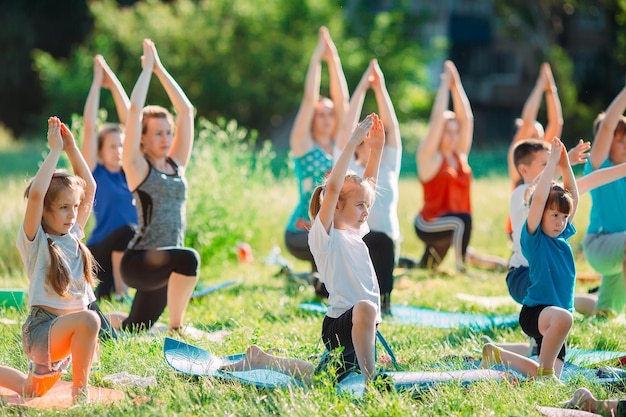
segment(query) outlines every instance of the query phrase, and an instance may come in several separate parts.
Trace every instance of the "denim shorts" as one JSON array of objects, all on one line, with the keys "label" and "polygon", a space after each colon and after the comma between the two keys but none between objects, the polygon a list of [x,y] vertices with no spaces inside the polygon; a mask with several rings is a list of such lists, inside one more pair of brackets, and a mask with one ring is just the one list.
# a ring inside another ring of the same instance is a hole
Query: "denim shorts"
[{"label": "denim shorts", "polygon": [[51,327],[58,317],[39,307],[33,306],[30,310],[28,317],[22,327],[22,345],[25,353],[30,360],[29,371],[37,376],[45,376],[54,374],[65,371],[68,367],[70,362],[70,356],[54,363],[51,362],[50,351],[50,337]]}]

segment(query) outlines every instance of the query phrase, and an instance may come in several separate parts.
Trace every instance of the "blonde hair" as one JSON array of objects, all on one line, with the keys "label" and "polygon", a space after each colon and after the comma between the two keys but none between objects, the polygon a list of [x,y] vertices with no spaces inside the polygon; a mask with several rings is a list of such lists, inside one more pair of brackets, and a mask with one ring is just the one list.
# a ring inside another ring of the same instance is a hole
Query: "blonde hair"
[{"label": "blonde hair", "polygon": [[[60,297],[68,297],[71,281],[70,273],[65,266],[62,260],[65,256],[61,248],[56,245],[52,239],[48,238],[48,246],[51,262],[46,277],[46,281]],[[80,191],[81,203],[84,195],[86,184],[83,179],[64,170],[56,170],[51,178],[50,185],[44,197],[44,210],[48,209],[61,193],[68,190],[76,190]],[[92,254],[83,242],[77,239],[78,246],[82,256],[83,264],[83,275],[86,282],[92,286],[96,284],[96,280],[95,269],[97,264]],[[24,194],[27,199],[32,185],[32,180],[27,187]]]},{"label": "blonde hair", "polygon": [[171,112],[170,112],[165,108],[161,106],[155,105],[150,105],[143,108],[142,113],[142,134],[145,134],[147,131],[148,121],[152,118],[166,118],[173,130],[175,126],[174,118]]},{"label": "blonde hair", "polygon": [[[338,200],[341,201],[345,200],[347,192],[343,189],[348,182],[366,188],[373,199],[375,195],[375,179],[365,179],[350,170],[344,178],[344,182]],[[326,187],[327,178],[325,178],[324,183],[316,188],[313,192],[310,202],[309,209],[309,216],[312,221],[314,221],[321,208],[324,196],[324,192]]]}]

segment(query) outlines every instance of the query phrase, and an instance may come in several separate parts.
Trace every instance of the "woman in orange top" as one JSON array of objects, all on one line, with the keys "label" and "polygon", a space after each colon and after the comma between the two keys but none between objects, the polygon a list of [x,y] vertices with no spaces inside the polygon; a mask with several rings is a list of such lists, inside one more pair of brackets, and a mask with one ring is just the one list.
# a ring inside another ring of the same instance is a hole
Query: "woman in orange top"
[{"label": "woman in orange top", "polygon": [[[417,153],[418,177],[423,186],[424,194],[424,207],[415,219],[415,229],[418,237],[425,243],[426,247],[419,266],[425,268],[437,268],[443,260],[450,246],[454,247],[457,270],[464,271],[464,261],[471,234],[472,224],[470,201],[470,188],[472,172],[468,162],[468,155],[471,149],[473,133],[473,114],[455,65],[450,61],[445,61],[441,84],[432,109],[427,136],[421,143]],[[449,102],[449,94],[451,92],[454,112],[448,110]]]}]

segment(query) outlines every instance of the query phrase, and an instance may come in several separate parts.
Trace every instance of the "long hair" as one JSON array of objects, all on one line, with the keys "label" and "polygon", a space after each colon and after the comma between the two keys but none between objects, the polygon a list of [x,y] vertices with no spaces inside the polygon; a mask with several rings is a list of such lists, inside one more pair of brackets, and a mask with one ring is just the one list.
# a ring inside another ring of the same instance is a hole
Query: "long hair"
[{"label": "long hair", "polygon": [[[56,245],[52,239],[48,238],[48,247],[51,261],[46,277],[46,281],[60,297],[68,297],[71,280],[70,271],[68,271],[63,262],[65,255],[61,249]],[[81,202],[84,197],[84,192],[86,184],[83,179],[64,170],[56,170],[53,175],[48,189],[44,198],[44,210],[49,209],[50,205],[56,200],[59,194],[67,190],[80,190]],[[78,246],[83,260],[83,275],[86,283],[92,286],[96,284],[96,280],[95,269],[97,264],[92,254],[83,242],[77,239]],[[32,181],[25,190],[25,197],[28,198]]]}]

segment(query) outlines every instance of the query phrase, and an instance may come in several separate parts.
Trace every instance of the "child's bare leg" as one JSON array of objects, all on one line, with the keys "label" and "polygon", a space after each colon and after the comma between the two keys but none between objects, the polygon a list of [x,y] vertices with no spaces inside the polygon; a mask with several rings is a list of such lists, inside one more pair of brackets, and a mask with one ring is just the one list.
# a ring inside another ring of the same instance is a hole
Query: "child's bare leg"
[{"label": "child's bare leg", "polygon": [[278,371],[293,376],[306,384],[312,383],[315,367],[311,364],[305,361],[293,358],[288,358],[276,356],[266,353],[259,347],[255,345],[251,345],[247,350],[244,358],[234,363],[225,365],[221,367],[222,370],[233,371],[241,371],[253,369],[269,369]]},{"label": "child's bare leg", "polygon": [[0,366],[0,386],[7,388],[23,396],[24,387],[27,380],[27,375],[20,371],[10,367],[4,366]]},{"label": "child's bare leg", "polygon": [[492,343],[489,343],[483,346],[483,359],[479,367],[480,368],[489,368],[495,364],[501,363],[512,368],[523,375],[536,376],[538,367],[537,363],[525,356],[501,348]]},{"label": "child's bare leg", "polygon": [[576,311],[584,315],[590,316],[594,313],[597,300],[597,295],[593,294],[577,294],[574,299],[574,307]]},{"label": "child's bare leg", "polygon": [[91,364],[98,340],[98,332],[100,328],[100,318],[94,311],[86,310],[61,316],[53,323],[51,328],[50,343],[50,349],[51,361],[54,362],[61,360],[71,354],[72,358],[73,388],[79,388],[87,387],[90,369]]},{"label": "child's bare leg", "polygon": [[192,293],[198,280],[198,276],[187,276],[175,272],[171,274],[168,285],[167,294],[167,300],[169,315],[169,329],[177,329],[182,327],[184,315]]},{"label": "child's bare leg", "polygon": [[360,369],[367,381],[371,380],[375,373],[375,366],[374,349],[376,330],[376,317],[377,311],[376,307],[372,302],[363,300],[356,303],[352,312],[352,339]]},{"label": "child's bare leg", "polygon": [[519,343],[512,342],[508,342],[498,343],[493,341],[489,336],[483,335],[480,339],[486,344],[490,343],[505,350],[516,353],[516,354],[524,356],[531,356],[531,347],[529,343],[517,342]]},{"label": "child's bare leg", "polygon": [[538,325],[539,331],[543,336],[541,351],[539,355],[539,367],[543,370],[554,370],[556,358],[561,348],[565,342],[569,331],[573,323],[573,318],[570,312],[558,307],[551,306],[546,308],[540,313]]}]

